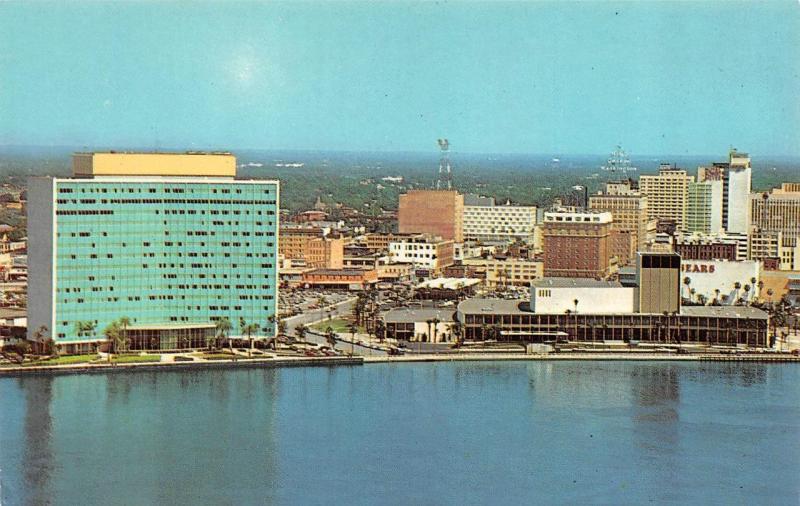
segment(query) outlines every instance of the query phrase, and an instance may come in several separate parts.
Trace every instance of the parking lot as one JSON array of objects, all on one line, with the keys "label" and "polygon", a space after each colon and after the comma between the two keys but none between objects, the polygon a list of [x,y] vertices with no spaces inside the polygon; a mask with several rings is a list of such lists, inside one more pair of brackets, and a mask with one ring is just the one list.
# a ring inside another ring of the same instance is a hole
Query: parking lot
[{"label": "parking lot", "polygon": [[279,292],[278,310],[280,317],[288,317],[317,310],[324,312],[327,307],[334,305],[353,297],[353,293],[345,291],[339,291],[316,289],[304,289],[299,288],[293,289],[283,290]]}]

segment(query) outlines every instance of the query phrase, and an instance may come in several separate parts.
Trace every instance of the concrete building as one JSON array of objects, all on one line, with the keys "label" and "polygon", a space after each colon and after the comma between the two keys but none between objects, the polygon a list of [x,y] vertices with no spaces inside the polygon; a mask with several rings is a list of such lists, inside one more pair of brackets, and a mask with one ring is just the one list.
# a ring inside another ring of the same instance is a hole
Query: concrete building
[{"label": "concrete building", "polygon": [[542,229],[543,239],[544,277],[577,277],[602,279],[610,274],[611,245],[610,240],[612,221],[612,214],[608,212],[591,212],[571,210],[545,212]]},{"label": "concrete building", "polygon": [[[73,159],[75,178],[31,177],[28,188],[29,267],[28,339],[34,339],[33,330],[44,325],[61,350],[68,353],[87,351],[106,341],[102,331],[112,322],[126,316],[130,321],[128,332],[132,349],[151,348],[170,349],[205,345],[218,319],[227,318],[233,323],[232,336],[240,336],[239,318],[265,326],[268,318],[276,313],[277,287],[278,183],[274,181],[234,179],[236,159],[228,153],[214,154],[78,153]],[[258,338],[274,336],[274,328],[258,332]]]},{"label": "concrete building", "polygon": [[672,220],[679,231],[686,230],[689,184],[695,180],[685,170],[669,166],[668,164],[662,164],[658,175],[643,175],[639,177],[640,192],[648,197],[648,218],[652,220]]},{"label": "concrete building", "polygon": [[485,258],[479,257],[464,259],[461,264],[468,268],[471,275],[479,276],[484,279],[487,287],[492,289],[507,286],[529,286],[532,281],[544,276],[543,262],[530,259],[501,256],[488,256]]},{"label": "concrete building", "polygon": [[465,205],[463,219],[463,240],[488,241],[510,241],[521,240],[527,242],[532,242],[536,223],[537,210],[536,206],[513,206],[508,204],[499,206],[495,205]]},{"label": "concrete building", "polygon": [[[648,226],[649,222],[648,213],[647,197],[630,192],[625,194],[604,194],[591,196],[589,200],[589,210],[611,212],[613,221],[611,228],[612,232],[616,233],[621,244],[613,248],[617,252],[627,245],[627,251],[623,258],[634,259],[637,251],[645,250],[647,245],[652,239],[648,234]],[[607,192],[611,184],[610,182],[607,186]],[[628,262],[619,262],[623,264]]]},{"label": "concrete building", "polygon": [[389,254],[393,263],[404,263],[411,264],[417,269],[425,270],[432,274],[438,274],[446,267],[453,264],[453,241],[444,239],[440,237],[427,234],[410,234],[412,235],[399,236],[389,243]]},{"label": "concrete building", "polygon": [[690,182],[687,189],[687,219],[685,231],[691,233],[716,234],[723,230],[723,186],[722,181],[714,180],[699,182]]},{"label": "concrete building", "polygon": [[767,258],[778,258],[779,265],[781,270],[800,270],[800,222],[800,183],[784,183],[780,189],[774,189],[769,192],[751,194],[749,202],[750,216],[752,222],[750,232],[752,245],[749,258],[756,260],[763,260]]},{"label": "concrete building", "polygon": [[727,162],[714,163],[709,167],[698,167],[698,181],[721,181],[723,189],[722,214],[722,228],[729,233],[747,234],[749,230],[749,217],[747,205],[750,197],[751,189],[751,164],[750,157],[745,153],[740,153],[733,149],[729,152],[729,158]]},{"label": "concrete building", "polygon": [[663,253],[647,252],[638,254],[637,258],[635,311],[642,313],[675,313],[680,310],[681,302],[679,287],[681,271],[681,258],[675,253]]},{"label": "concrete building", "polygon": [[739,256],[739,241],[719,235],[712,235],[694,234],[675,237],[674,251],[680,255],[683,260],[744,260],[745,258]]},{"label": "concrete building", "polygon": [[450,240],[456,243],[463,243],[463,227],[462,222],[464,211],[464,197],[456,191],[446,190],[412,190],[399,196],[398,225],[399,233],[424,233],[439,236],[446,240]]},{"label": "concrete building", "polygon": [[618,314],[634,312],[635,288],[624,287],[618,282],[580,278],[545,278],[531,282],[531,293],[530,310],[539,314],[556,314],[589,312],[593,314]]},{"label": "concrete building", "polygon": [[693,301],[704,300],[710,302],[714,301],[723,305],[731,305],[740,301],[749,302],[758,297],[761,266],[760,262],[750,260],[738,261],[716,260],[683,260],[681,266],[681,292],[683,297]]},{"label": "concrete building", "polygon": [[394,309],[387,312],[383,317],[386,328],[386,335],[390,338],[413,342],[446,342],[453,341],[454,311],[437,308],[414,308],[410,309]]},{"label": "concrete building", "polygon": [[302,283],[309,287],[351,290],[364,290],[378,282],[377,270],[353,269],[316,269],[302,273]]},{"label": "concrete building", "polygon": [[306,265],[313,268],[339,269],[343,267],[344,247],[345,239],[325,237],[323,229],[316,227],[295,227],[281,227],[279,238],[279,252],[285,259],[300,259],[305,260]]}]

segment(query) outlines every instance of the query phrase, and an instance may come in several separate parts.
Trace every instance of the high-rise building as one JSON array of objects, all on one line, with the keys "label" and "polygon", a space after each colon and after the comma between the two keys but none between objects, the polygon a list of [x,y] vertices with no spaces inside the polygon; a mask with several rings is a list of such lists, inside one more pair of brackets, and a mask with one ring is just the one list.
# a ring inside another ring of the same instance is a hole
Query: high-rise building
[{"label": "high-rise building", "polygon": [[729,153],[729,158],[727,162],[715,162],[709,167],[698,167],[698,181],[721,181],[723,194],[722,201],[722,228],[729,233],[736,233],[747,234],[749,230],[749,218],[747,206],[751,190],[751,160],[747,153],[740,153],[733,149]]},{"label": "high-rise building", "polygon": [[776,258],[781,270],[800,270],[800,183],[784,183],[780,189],[774,189],[769,192],[751,194],[749,204],[749,214],[751,222],[750,239],[751,243],[749,258],[756,260],[764,260],[768,258]]},{"label": "high-rise building", "polygon": [[215,322],[227,317],[232,325],[230,336],[241,337],[240,320],[260,325],[256,338],[275,335],[271,318],[276,314],[277,286],[277,241],[279,184],[275,181],[235,179],[236,157],[227,153],[148,154],[144,153],[79,153],[73,157],[73,178],[39,177],[30,178],[28,215],[30,250],[29,302],[28,306],[29,338],[43,325],[58,347],[68,353],[88,351],[106,341],[103,332],[113,322],[127,317],[126,333],[132,349],[169,349],[205,346],[215,332]]},{"label": "high-rise building", "polygon": [[605,211],[611,213],[613,219],[612,230],[618,234],[620,241],[627,242],[627,252],[624,256],[633,260],[637,251],[644,250],[648,241],[648,197],[631,192],[612,194],[608,193],[609,183],[606,194],[591,196],[589,200],[589,209],[596,211]]},{"label": "high-rise building", "polygon": [[561,210],[545,213],[542,227],[543,237],[544,277],[577,277],[602,279],[609,275],[611,264],[611,239],[612,215],[608,212],[592,212],[572,210]]},{"label": "high-rise building", "polygon": [[464,196],[453,190],[412,190],[399,196],[398,225],[400,233],[423,233],[435,235],[459,243],[463,242],[463,235],[462,222],[464,210]]},{"label": "high-rise building", "polygon": [[520,240],[532,243],[536,224],[537,209],[535,206],[491,205],[465,205],[463,217],[463,240],[498,241],[509,241]]},{"label": "high-rise building", "polygon": [[658,175],[641,175],[639,181],[641,193],[648,197],[648,218],[653,220],[668,221],[674,222],[678,231],[685,231],[686,224],[689,184],[694,180],[693,176],[688,175],[685,170],[662,164]]},{"label": "high-rise building", "polygon": [[720,233],[722,229],[723,187],[722,181],[716,180],[710,180],[699,182],[690,182],[687,189],[687,218],[685,231],[691,233],[716,234]]}]

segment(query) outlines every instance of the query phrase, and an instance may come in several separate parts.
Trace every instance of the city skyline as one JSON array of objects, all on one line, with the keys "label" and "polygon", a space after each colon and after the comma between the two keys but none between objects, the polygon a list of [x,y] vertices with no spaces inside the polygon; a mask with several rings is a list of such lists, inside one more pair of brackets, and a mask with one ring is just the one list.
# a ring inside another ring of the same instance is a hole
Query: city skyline
[{"label": "city skyline", "polygon": [[566,155],[605,153],[618,142],[635,154],[716,154],[732,145],[765,156],[800,156],[800,103],[800,62],[791,56],[800,48],[800,10],[796,3],[742,4],[693,3],[497,4],[213,4],[193,5],[191,9],[176,4],[42,3],[7,3],[0,7],[0,107],[7,112],[0,121],[0,145],[92,145],[240,149],[365,151],[429,151],[432,140],[445,135],[454,140],[454,150],[467,153],[549,153]]}]

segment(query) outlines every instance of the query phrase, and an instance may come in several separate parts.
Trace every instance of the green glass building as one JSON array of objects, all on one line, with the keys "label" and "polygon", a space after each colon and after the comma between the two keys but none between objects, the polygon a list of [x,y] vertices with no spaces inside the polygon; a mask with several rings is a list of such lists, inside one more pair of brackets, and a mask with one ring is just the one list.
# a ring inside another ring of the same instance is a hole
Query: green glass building
[{"label": "green glass building", "polygon": [[126,331],[132,349],[173,349],[203,347],[216,332],[216,321],[227,317],[231,323],[230,336],[243,338],[240,321],[259,325],[255,339],[274,336],[277,295],[277,249],[279,184],[275,181],[243,180],[222,176],[198,163],[197,175],[169,176],[169,172],[190,173],[194,160],[208,162],[200,157],[224,157],[235,158],[225,154],[147,155],[138,154],[145,168],[158,165],[163,156],[184,157],[186,170],[165,169],[165,175],[150,175],[154,170],[123,168],[133,174],[107,174],[102,171],[71,178],[31,178],[29,185],[29,340],[41,325],[65,353],[87,351],[106,341],[103,330],[114,321],[126,317],[130,322]]}]

